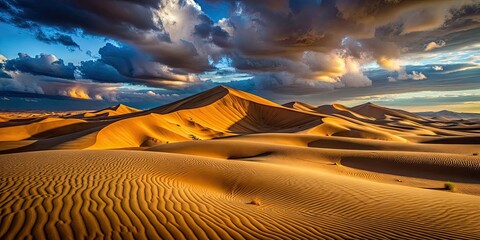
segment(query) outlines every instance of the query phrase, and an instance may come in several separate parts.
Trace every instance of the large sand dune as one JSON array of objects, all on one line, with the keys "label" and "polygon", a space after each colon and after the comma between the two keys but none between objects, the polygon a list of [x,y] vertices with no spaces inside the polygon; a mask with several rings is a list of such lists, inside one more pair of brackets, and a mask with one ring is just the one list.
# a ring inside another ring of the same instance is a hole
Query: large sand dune
[{"label": "large sand dune", "polygon": [[[318,107],[298,102],[280,105],[250,94],[226,87],[218,87],[167,105],[144,111],[120,105],[98,111],[72,114],[4,113],[0,120],[0,239],[114,238],[149,239],[463,239],[480,239],[480,133],[479,122],[472,120],[450,120],[434,119],[369,103],[351,108],[337,104]],[[453,182],[455,189],[444,189],[445,182]]]}]

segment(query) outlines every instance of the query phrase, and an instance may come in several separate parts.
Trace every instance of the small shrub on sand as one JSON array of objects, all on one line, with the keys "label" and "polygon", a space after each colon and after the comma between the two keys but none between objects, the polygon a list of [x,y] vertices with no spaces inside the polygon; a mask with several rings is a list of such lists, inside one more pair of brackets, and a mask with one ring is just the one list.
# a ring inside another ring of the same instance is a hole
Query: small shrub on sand
[{"label": "small shrub on sand", "polygon": [[456,187],[454,183],[450,182],[446,182],[445,184],[444,182],[444,188],[447,190],[451,191],[455,191]]},{"label": "small shrub on sand", "polygon": [[196,136],[192,134],[190,134],[190,138],[193,140],[202,140]]},{"label": "small shrub on sand", "polygon": [[479,154],[480,153],[476,152],[471,155],[475,156],[478,156]]},{"label": "small shrub on sand", "polygon": [[261,205],[261,201],[257,198],[253,198],[249,204],[256,205],[256,206],[260,206]]}]

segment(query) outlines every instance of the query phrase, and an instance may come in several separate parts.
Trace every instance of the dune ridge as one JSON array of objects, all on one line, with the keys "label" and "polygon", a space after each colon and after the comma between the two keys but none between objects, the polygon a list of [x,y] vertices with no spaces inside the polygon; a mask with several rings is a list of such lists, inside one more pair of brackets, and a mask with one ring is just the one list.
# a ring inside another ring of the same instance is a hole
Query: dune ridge
[{"label": "dune ridge", "polygon": [[119,104],[111,107],[96,111],[92,112],[88,112],[81,115],[86,118],[99,117],[108,117],[115,116],[133,113],[138,112],[141,110],[131,107],[127,106],[123,104]]}]

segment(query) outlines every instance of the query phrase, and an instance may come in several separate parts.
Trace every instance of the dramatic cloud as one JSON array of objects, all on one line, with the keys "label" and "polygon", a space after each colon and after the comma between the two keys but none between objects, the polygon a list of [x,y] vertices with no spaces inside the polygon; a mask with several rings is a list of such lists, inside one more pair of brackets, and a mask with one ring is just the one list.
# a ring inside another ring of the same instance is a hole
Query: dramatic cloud
[{"label": "dramatic cloud", "polygon": [[186,87],[190,84],[200,84],[200,79],[194,74],[189,73],[179,69],[173,69],[167,66],[154,61],[147,55],[138,51],[134,48],[129,46],[117,47],[109,43],[99,50],[101,58],[95,61],[83,61],[79,69],[83,77],[89,79],[101,82],[127,83],[144,85],[162,88],[176,88],[180,89]]},{"label": "dramatic cloud", "polygon": [[70,63],[66,65],[64,64],[63,60],[59,59],[54,55],[48,54],[44,54],[38,55],[33,58],[27,54],[23,53],[18,54],[19,57],[14,59],[6,60],[4,64],[6,70],[11,71],[18,71],[28,73],[35,75],[41,75],[60,78],[73,79],[74,75],[75,67]]},{"label": "dramatic cloud", "polygon": [[7,59],[6,57],[0,54],[0,78],[11,78],[10,74],[9,76],[6,72],[5,73],[3,69],[4,67],[4,63]]},{"label": "dramatic cloud", "polygon": [[76,49],[80,49],[80,46],[73,40],[71,36],[64,34],[59,33],[55,33],[52,35],[48,35],[43,32],[44,31],[38,30],[37,29],[36,38],[39,40],[46,43],[53,44],[61,44],[68,47],[72,50]]},{"label": "dramatic cloud", "polygon": [[[67,64],[53,55],[45,54],[33,57],[21,53],[18,58],[0,61],[0,76],[3,85],[16,90],[41,94],[52,94],[85,99],[113,99],[113,96],[104,96],[91,88],[98,86],[127,86],[138,85],[156,88],[130,96],[158,97],[158,91],[171,91],[160,94],[193,93],[217,84],[219,78],[223,83],[254,91],[304,95],[335,89],[369,87],[377,83],[362,70],[371,63],[390,72],[390,81],[427,79],[423,72],[430,76],[431,72],[442,70],[437,65],[445,62],[428,61],[430,72],[404,69],[404,56],[420,59],[424,56],[436,57],[444,52],[468,48],[478,52],[478,37],[480,33],[480,2],[475,0],[436,1],[380,0],[365,1],[361,0],[304,0],[300,1],[284,0],[209,0],[214,3],[226,2],[230,9],[220,21],[215,21],[193,0],[76,0],[66,1],[0,0],[0,20],[21,28],[30,29],[35,38],[47,43],[64,45],[71,49],[81,49],[75,39],[88,35],[103,37],[113,40],[100,49],[98,54],[86,53],[92,58],[83,58],[75,65]],[[222,59],[228,59],[228,64],[219,66]],[[53,81],[51,89],[46,90],[49,81]],[[385,75],[382,81],[387,82]]]},{"label": "dramatic cloud", "polygon": [[295,61],[284,58],[244,58],[240,57],[232,59],[233,66],[242,71],[251,73],[255,76],[253,80],[258,87],[268,90],[277,89],[287,89],[293,86],[297,88],[306,88],[303,90],[296,91],[291,88],[293,93],[302,94],[305,92],[317,91],[320,89],[330,89],[346,87],[361,87],[370,86],[371,82],[368,77],[364,76],[357,61],[352,57],[346,55],[342,52],[333,51],[329,53],[309,52],[305,52],[301,58]]},{"label": "dramatic cloud", "polygon": [[[105,36],[128,43],[153,56],[154,60],[173,68],[179,68],[195,74],[212,69],[208,57],[217,59],[223,54],[233,51],[244,57],[279,57],[295,60],[302,56],[304,51],[325,52],[341,48],[342,38],[349,37],[363,42],[362,52],[371,54],[382,63],[387,59],[397,59],[399,49],[408,43],[391,43],[385,40],[387,47],[375,47],[380,41],[371,41],[371,39],[384,38],[381,28],[387,26],[400,26],[401,30],[396,32],[389,32],[390,37],[437,29],[454,17],[452,10],[459,9],[475,1],[390,1],[380,0],[372,1],[289,1],[285,0],[273,1],[229,1],[233,9],[230,17],[214,23],[193,0],[123,1],[108,0],[100,2],[92,0],[57,2],[46,4],[38,1],[18,0],[2,0],[5,12],[11,21],[28,28],[42,24],[69,32],[73,29],[96,35]],[[67,45],[69,41],[61,36],[42,37],[47,41],[61,41]],[[455,13],[462,16],[469,13]]]},{"label": "dramatic cloud", "polygon": [[11,78],[11,76],[2,70],[0,70],[0,78]]},{"label": "dramatic cloud", "polygon": [[115,90],[119,85],[105,84],[99,84],[88,81],[80,81],[76,80],[74,74],[76,67],[71,64],[65,65],[62,59],[58,59],[55,55],[43,54],[39,55],[33,58],[25,54],[19,54],[19,58],[9,59],[0,54],[0,92],[7,92],[35,94],[46,97],[64,96],[70,98],[82,99],[111,100],[115,100]]},{"label": "dramatic cloud", "polygon": [[434,49],[444,47],[446,44],[446,42],[441,40],[437,42],[431,42],[426,45],[424,51],[430,51]]},{"label": "dramatic cloud", "polygon": [[79,99],[90,99],[114,101],[116,100],[116,89],[120,86],[113,84],[102,84],[89,81],[79,81],[42,76],[34,75],[28,73],[16,72],[11,73],[12,78],[0,78],[0,92],[5,92],[3,91],[12,92],[38,94],[38,95],[47,97],[56,96],[62,96]]},{"label": "dramatic cloud", "polygon": [[[157,61],[175,68],[179,68],[196,73],[212,69],[207,57],[215,53],[215,44],[206,44],[206,40],[194,34],[195,26],[204,23],[207,16],[202,13],[198,4],[191,0],[139,1],[121,1],[113,0],[99,1],[95,0],[51,1],[47,4],[42,1],[16,0],[2,0],[2,11],[7,14],[7,21],[11,22],[20,27],[38,30],[39,23],[63,31],[73,33],[80,31],[94,35],[109,37],[132,45],[151,55]],[[53,42],[66,43],[75,46],[65,35],[44,36],[41,32],[39,38],[47,42]],[[221,35],[225,33],[211,25],[212,30],[207,34],[221,43]]]},{"label": "dramatic cloud", "polygon": [[401,67],[398,61],[399,60],[394,60],[389,58],[383,57],[382,57],[377,60],[377,63],[383,68],[390,71],[397,71],[401,69]]},{"label": "dramatic cloud", "polygon": [[[0,54],[0,93],[35,94],[35,97],[42,97],[49,98],[62,97],[87,100],[124,101],[129,101],[147,96],[152,97],[154,92],[140,93],[130,90],[124,92],[118,91],[126,84],[150,86],[163,89],[180,90],[187,90],[195,86],[199,91],[211,86],[211,84],[199,80],[197,76],[180,70],[173,69],[150,60],[148,56],[128,46],[118,47],[108,44],[100,50],[101,59],[81,62],[80,66],[75,66],[70,63],[66,65],[63,60],[49,54],[41,54],[33,58],[25,54],[19,54],[19,58],[9,59]],[[154,99],[177,99],[175,92],[166,94],[156,94]]]}]

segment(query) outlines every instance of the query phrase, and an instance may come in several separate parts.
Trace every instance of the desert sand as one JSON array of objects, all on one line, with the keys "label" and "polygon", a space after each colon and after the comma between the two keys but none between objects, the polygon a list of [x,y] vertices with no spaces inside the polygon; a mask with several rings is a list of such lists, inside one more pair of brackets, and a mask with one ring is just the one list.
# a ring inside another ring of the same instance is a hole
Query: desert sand
[{"label": "desert sand", "polygon": [[400,110],[388,108],[369,103],[350,108],[339,104],[317,106],[296,102],[281,105],[242,91],[220,86],[177,102],[144,111],[121,105],[96,111],[62,115],[5,113],[0,116],[0,239],[67,239],[72,238],[191,239],[480,239],[480,121],[435,119]]}]

